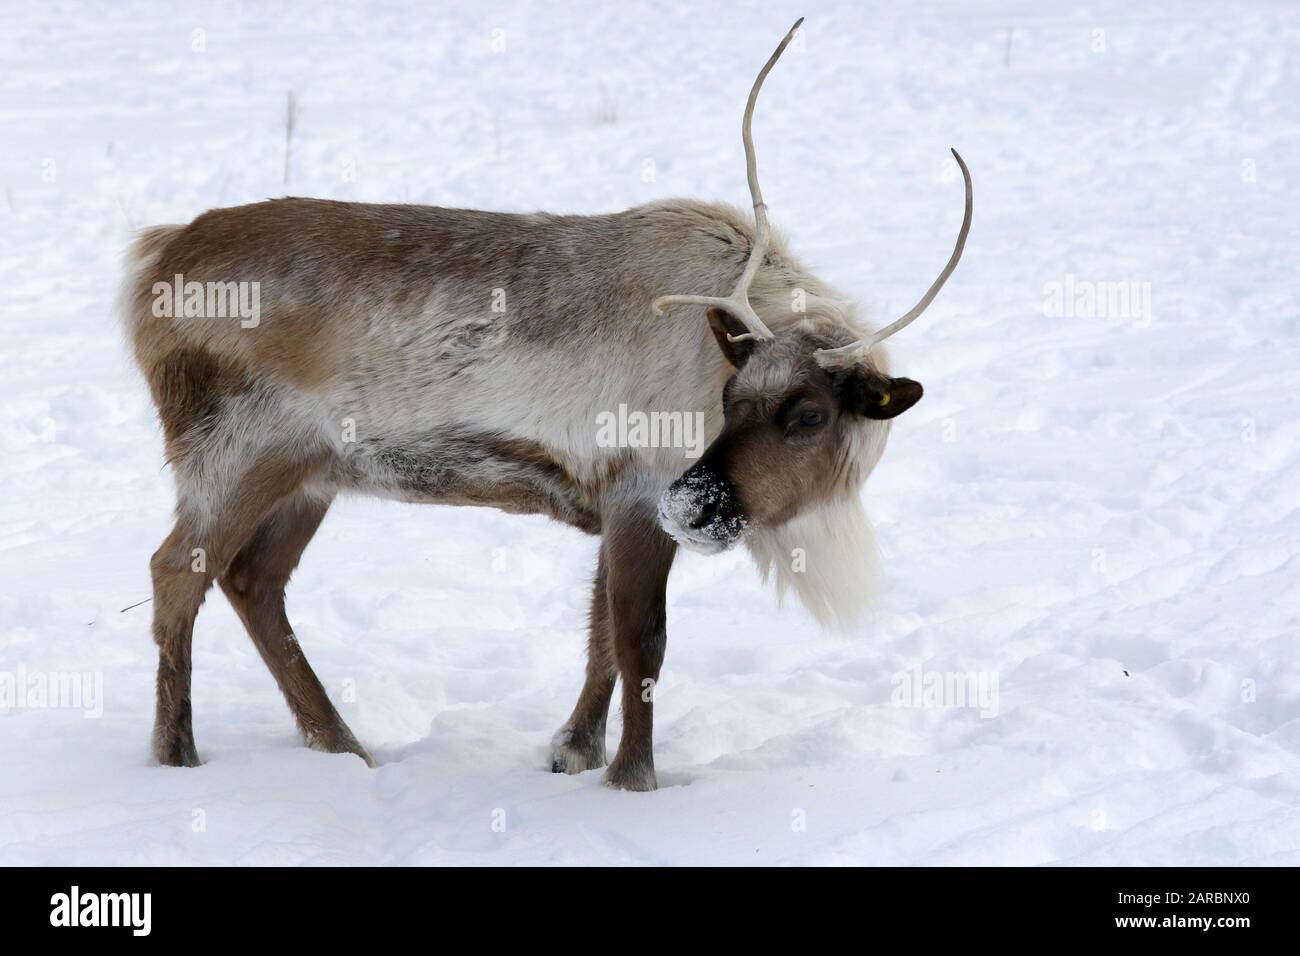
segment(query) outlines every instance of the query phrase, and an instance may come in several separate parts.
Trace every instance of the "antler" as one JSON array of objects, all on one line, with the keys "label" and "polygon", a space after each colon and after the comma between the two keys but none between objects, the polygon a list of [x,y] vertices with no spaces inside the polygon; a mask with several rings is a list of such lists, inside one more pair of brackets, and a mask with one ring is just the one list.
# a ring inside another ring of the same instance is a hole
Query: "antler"
[{"label": "antler", "polygon": [[918,303],[908,312],[900,318],[874,334],[842,347],[818,350],[813,356],[823,368],[842,368],[853,364],[880,342],[898,332],[917,318],[931,303],[948,278],[956,268],[962,254],[971,223],[973,202],[972,184],[968,168],[954,148],[952,153],[962,172],[965,186],[965,204],[964,217],[953,253],[941,273]]},{"label": "antler", "polygon": [[748,289],[763,262],[770,237],[766,205],[763,200],[757,176],[756,159],[751,127],[756,101],[764,80],[803,22],[802,16],[791,28],[759,73],[750,91],[743,120],[742,135],[746,157],[748,183],[753,202],[757,231],[745,269],[731,294],[725,297],[674,294],[661,296],[653,300],[652,307],[656,314],[662,314],[664,306],[672,304],[690,304],[712,306],[726,311],[743,323],[748,331],[739,335],[728,334],[728,339],[733,342],[748,340],[769,340],[774,338],[773,334],[754,311],[748,300]]}]

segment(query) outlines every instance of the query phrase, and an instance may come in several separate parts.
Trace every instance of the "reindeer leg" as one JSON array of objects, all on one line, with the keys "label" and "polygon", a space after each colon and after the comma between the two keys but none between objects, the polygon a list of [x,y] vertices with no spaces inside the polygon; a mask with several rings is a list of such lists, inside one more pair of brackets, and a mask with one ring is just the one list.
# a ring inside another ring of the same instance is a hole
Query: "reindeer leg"
[{"label": "reindeer leg", "polygon": [[607,715],[617,674],[608,620],[608,607],[606,589],[607,575],[606,562],[602,550],[594,580],[589,630],[588,659],[586,679],[578,701],[571,716],[552,739],[552,772],[573,774],[604,766],[606,762],[605,736]]},{"label": "reindeer leg", "polygon": [[187,521],[181,518],[151,559],[150,566],[153,583],[153,635],[160,652],[156,681],[156,714],[152,742],[153,757],[162,765],[194,767],[200,764],[193,735],[191,701],[191,664],[193,623],[212,580],[204,550],[191,548]]},{"label": "reindeer leg", "polygon": [[640,509],[615,516],[605,524],[604,555],[607,562],[607,594],[609,622],[616,663],[622,682],[623,732],[617,754],[605,774],[604,782],[614,788],[643,791],[657,788],[652,743],[654,693],[666,647],[666,584],[677,546],[660,528],[653,509]]},{"label": "reindeer leg", "polygon": [[318,529],[330,504],[298,494],[287,500],[267,518],[220,578],[220,585],[243,622],[256,647],[279,686],[307,744],[314,749],[330,753],[353,753],[373,767],[374,761],[340,717],[302,651],[285,614],[285,588],[306,547]]},{"label": "reindeer leg", "polygon": [[153,755],[162,765],[194,767],[200,763],[193,739],[190,691],[193,622],[211,584],[221,568],[235,556],[278,502],[296,490],[320,461],[305,462],[270,454],[257,462],[236,482],[216,517],[205,521],[195,514],[184,513],[151,561],[154,590],[154,638],[159,647],[156,718],[153,739]]}]

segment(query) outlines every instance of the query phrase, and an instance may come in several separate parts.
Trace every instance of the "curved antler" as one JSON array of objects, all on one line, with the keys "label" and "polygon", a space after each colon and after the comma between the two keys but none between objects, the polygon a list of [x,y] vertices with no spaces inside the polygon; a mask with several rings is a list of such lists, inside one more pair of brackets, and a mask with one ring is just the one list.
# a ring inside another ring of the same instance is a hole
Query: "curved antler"
[{"label": "curved antler", "polygon": [[746,156],[747,176],[755,213],[756,235],[746,267],[732,293],[725,297],[674,294],[657,297],[651,305],[655,313],[662,314],[664,306],[674,304],[691,304],[712,306],[726,311],[743,323],[748,332],[738,335],[728,335],[728,339],[733,342],[748,340],[769,340],[774,338],[773,334],[754,311],[748,300],[748,289],[763,262],[770,239],[766,205],[763,200],[757,176],[756,157],[752,135],[752,119],[758,95],[764,80],[803,22],[802,16],[791,28],[759,73],[751,89],[743,119],[742,135]]},{"label": "curved antler", "polygon": [[962,172],[965,186],[965,204],[964,217],[953,253],[943,270],[918,303],[904,315],[878,332],[843,347],[819,350],[813,355],[822,368],[842,368],[853,364],[880,342],[898,332],[917,318],[931,303],[956,267],[962,254],[972,220],[973,196],[971,178],[965,163],[954,148],[952,153]]}]

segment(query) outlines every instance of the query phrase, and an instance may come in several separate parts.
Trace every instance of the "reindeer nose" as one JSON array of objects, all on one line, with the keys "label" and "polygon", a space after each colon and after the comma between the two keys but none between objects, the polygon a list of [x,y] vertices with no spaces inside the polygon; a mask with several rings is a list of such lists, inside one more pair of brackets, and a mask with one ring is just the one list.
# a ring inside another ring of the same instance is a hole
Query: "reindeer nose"
[{"label": "reindeer nose", "polygon": [[697,530],[711,523],[717,516],[720,506],[716,500],[709,500],[704,502],[693,519],[688,522],[688,526],[693,530]]}]

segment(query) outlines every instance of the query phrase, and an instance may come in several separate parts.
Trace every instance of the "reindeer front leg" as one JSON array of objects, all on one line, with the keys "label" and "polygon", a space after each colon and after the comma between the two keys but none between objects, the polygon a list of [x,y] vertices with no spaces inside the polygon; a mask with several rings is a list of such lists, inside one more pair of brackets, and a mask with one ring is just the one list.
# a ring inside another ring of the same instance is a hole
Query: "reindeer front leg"
[{"label": "reindeer front leg", "polygon": [[604,777],[605,784],[620,789],[645,791],[657,789],[652,742],[654,693],[666,647],[666,583],[676,551],[676,543],[663,532],[652,508],[624,512],[605,522],[605,536],[602,545],[607,571],[608,620],[617,668],[622,681],[623,732],[619,748]]},{"label": "reindeer front leg", "polygon": [[552,738],[552,772],[574,774],[607,765],[605,741],[607,714],[618,674],[608,622],[607,570],[605,557],[602,548],[593,584],[589,626],[588,661],[585,683],[571,716]]}]

